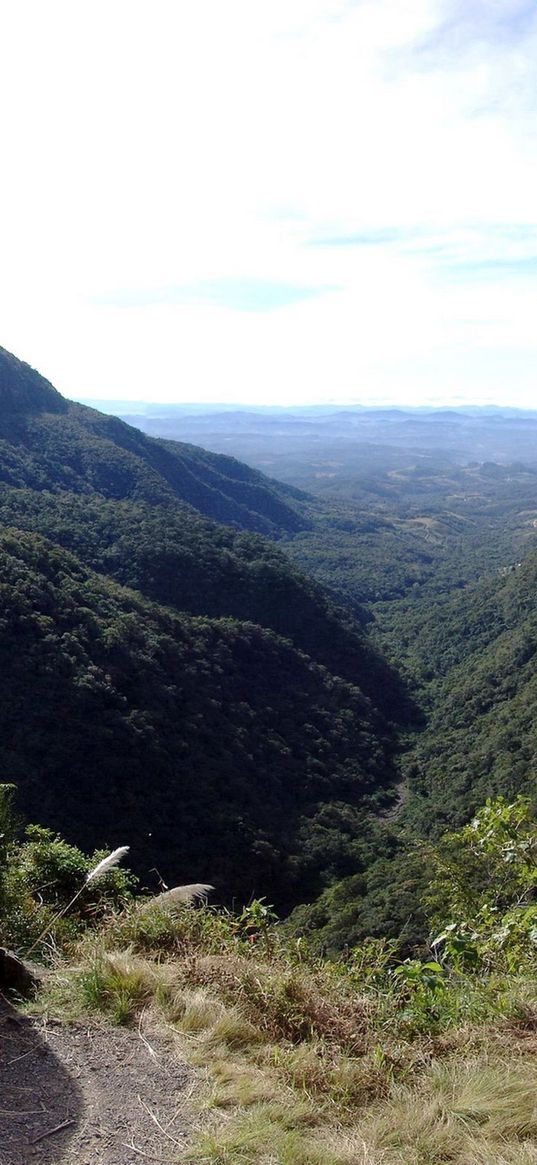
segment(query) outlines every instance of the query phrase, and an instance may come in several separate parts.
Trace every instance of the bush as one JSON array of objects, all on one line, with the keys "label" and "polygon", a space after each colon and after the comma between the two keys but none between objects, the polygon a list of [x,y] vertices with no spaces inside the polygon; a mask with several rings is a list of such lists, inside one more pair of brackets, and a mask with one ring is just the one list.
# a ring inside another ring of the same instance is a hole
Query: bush
[{"label": "bush", "polygon": [[530,799],[519,796],[514,803],[508,803],[502,798],[488,801],[469,824],[458,832],[447,834],[432,855],[433,874],[426,902],[436,934],[432,946],[457,972],[496,971],[522,972],[534,968],[537,961],[537,824]]},{"label": "bush", "polygon": [[84,884],[85,877],[108,851],[100,851],[89,857],[49,829],[33,825],[27,827],[23,841],[14,840],[10,804],[12,792],[9,786],[0,786],[0,942],[25,953],[54,922],[52,937],[56,945],[62,946],[75,940],[85,927],[103,918],[109,912],[122,908],[131,898],[136,879],[130,872],[116,867],[109,870],[105,878],[90,882],[65,916],[55,921],[59,909],[66,906]]}]

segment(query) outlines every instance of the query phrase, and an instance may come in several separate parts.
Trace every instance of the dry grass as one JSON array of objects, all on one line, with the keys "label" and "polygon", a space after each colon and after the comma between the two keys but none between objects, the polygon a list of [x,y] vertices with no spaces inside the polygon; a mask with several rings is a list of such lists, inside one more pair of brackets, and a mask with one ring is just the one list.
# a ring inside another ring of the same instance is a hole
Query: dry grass
[{"label": "dry grass", "polygon": [[210,1083],[204,1093],[200,1131],[185,1160],[209,1165],[537,1165],[537,1087],[535,990],[527,984],[518,995],[519,1002],[505,1019],[450,1027],[435,1036],[417,1030],[412,1039],[407,1036],[408,1021],[398,1024],[397,1001],[368,995],[335,969],[293,964],[280,948],[273,957],[241,946],[232,936],[215,951],[215,934],[203,919],[150,920],[159,937],[153,957],[141,957],[140,949],[149,951],[149,934],[130,918],[116,926],[115,937],[124,925],[135,938],[130,948],[111,949],[111,930],[102,943],[84,946],[78,968],[61,970],[45,989],[57,1010],[81,1007],[103,1010],[117,1022],[129,1022],[142,1007],[156,1006],[176,1032],[191,1060],[206,1069]]},{"label": "dry grass", "polygon": [[191,960],[186,971],[190,979],[211,988],[228,1000],[240,1000],[241,1009],[256,1027],[273,1040],[284,1040],[296,1043],[316,1037],[332,1042],[356,1054],[364,1051],[374,1009],[372,1001],[351,992],[340,982],[330,982],[330,974],[316,974],[303,967],[291,967],[283,960],[255,960],[232,955],[206,956]]},{"label": "dry grass", "polygon": [[175,1006],[177,1011],[175,1022],[178,1029],[189,1034],[197,1034],[209,1031],[226,1015],[226,1008],[219,1000],[209,997],[207,993],[200,990],[184,991],[182,995],[182,1007],[179,1011],[177,995]]},{"label": "dry grass", "polygon": [[342,1165],[342,1159],[337,1150],[311,1135],[307,1128],[310,1114],[304,1112],[298,1105],[285,1105],[272,1102],[251,1105],[244,1109],[233,1119],[219,1123],[218,1127],[202,1134],[196,1146],[191,1149],[187,1159],[205,1165]]},{"label": "dry grass", "polygon": [[435,1165],[446,1162],[456,1165],[477,1165],[481,1162],[521,1161],[537,1160],[537,1070],[533,1064],[488,1063],[483,1059],[467,1062],[456,1059],[447,1063],[433,1063],[428,1072],[412,1087],[395,1087],[388,1099],[366,1112],[360,1122],[360,1135],[373,1161],[379,1160],[386,1165]]}]

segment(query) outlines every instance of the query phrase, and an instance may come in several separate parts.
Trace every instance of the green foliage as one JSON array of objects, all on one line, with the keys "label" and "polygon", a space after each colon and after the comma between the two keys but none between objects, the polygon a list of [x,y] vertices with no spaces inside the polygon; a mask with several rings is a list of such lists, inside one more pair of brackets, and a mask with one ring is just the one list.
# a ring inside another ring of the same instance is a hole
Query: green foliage
[{"label": "green foliage", "polygon": [[537,619],[535,609],[537,578],[537,557],[533,551],[510,571],[490,570],[483,578],[460,589],[455,585],[434,599],[408,600],[383,611],[383,644],[411,678],[428,719],[421,733],[417,736],[405,760],[408,794],[403,816],[404,824],[416,834],[438,836],[447,828],[455,828],[467,822],[487,797],[503,795],[510,802],[519,792],[532,796],[534,780],[535,712],[537,701]]},{"label": "green foliage", "polygon": [[21,810],[89,851],[104,834],[114,846],[129,838],[134,867],[145,876],[156,865],[169,883],[200,879],[216,883],[220,899],[245,901],[264,892],[284,911],[356,868],[352,840],[339,843],[336,828],[325,828],[327,814],[375,811],[395,777],[396,723],[409,714],[400,684],[356,622],[343,613],[274,546],[256,535],[293,536],[311,525],[308,499],[229,458],[146,436],[122,422],[63,400],[39,375],[0,350],[0,379],[4,391],[0,432],[0,762],[18,784]]},{"label": "green foliage", "polygon": [[436,849],[431,851],[433,875],[426,897],[426,903],[433,925],[441,928],[432,945],[457,969],[465,971],[479,969],[519,971],[533,967],[537,960],[537,823],[531,802],[520,795],[513,804],[502,798],[489,801],[470,823],[458,832],[447,835]]},{"label": "green foliage", "polygon": [[[532,520],[535,472],[525,466],[458,465],[448,456],[362,449],[360,467],[346,459],[325,486],[333,497],[328,504],[282,486],[234,460],[181,444],[151,439],[122,422],[63,400],[39,375],[1,350],[0,519],[2,527],[0,574],[0,761],[19,786],[21,809],[89,850],[104,833],[114,845],[128,834],[137,871],[157,865],[168,881],[215,880],[220,897],[229,900],[267,893],[282,913],[303,901],[289,925],[318,949],[336,953],[370,936],[399,935],[400,958],[423,950],[427,927],[421,904],[427,872],[413,841],[465,823],[490,791],[509,799],[531,788],[537,682],[536,557],[519,560],[536,539]],[[388,790],[397,778],[395,725],[415,730],[418,719],[396,676],[364,633],[364,599],[376,616],[372,631],[411,682],[428,720],[414,739],[407,738],[402,767],[404,797],[393,817],[370,823],[390,805]],[[305,566],[360,617],[357,624],[289,561]],[[471,960],[472,938],[448,932],[463,958]],[[482,868],[475,856],[467,855],[467,887]],[[257,536],[259,532],[281,540],[278,549]],[[521,914],[507,928],[518,934]]]},{"label": "green foliage", "polygon": [[313,951],[334,956],[343,950],[359,948],[363,941],[369,938],[383,942],[386,938],[395,939],[400,956],[425,948],[428,932],[428,922],[421,902],[429,880],[429,873],[418,848],[385,825],[362,823],[362,845],[354,850],[355,869],[358,864],[360,871],[330,884],[312,904],[298,906],[284,925],[286,932],[293,935],[306,935]]},{"label": "green foliage", "polygon": [[[40,826],[28,826],[21,842],[12,837],[6,848],[2,883],[3,907],[0,923],[0,941],[19,949],[23,954],[43,934],[45,945],[51,939],[57,944],[72,942],[85,927],[103,919],[109,912],[120,910],[130,898],[137,879],[127,870],[116,867],[108,871],[107,876],[84,885],[86,875],[108,851],[100,851],[89,857],[50,830]],[[57,911],[66,906],[82,887],[82,892],[65,915],[56,923]]]},{"label": "green foliage", "polygon": [[265,898],[252,900],[248,905],[244,907],[238,919],[238,925],[241,931],[246,933],[252,942],[260,938],[268,954],[271,949],[271,926],[277,919],[277,915],[272,906],[266,903]]},{"label": "green foliage", "polygon": [[409,959],[393,968],[391,972],[395,988],[395,994],[400,1010],[400,1021],[407,1022],[412,1030],[434,1030],[437,1024],[445,1020],[445,1003],[448,992],[443,968],[438,962],[431,960]]},{"label": "green foliage", "polygon": [[[268,890],[282,910],[322,885],[324,861],[333,865],[328,845],[318,853],[314,872],[302,852],[302,833],[315,829],[316,816],[335,801],[357,808],[393,778],[392,737],[359,689],[331,674],[285,640],[257,625],[179,615],[152,604],[83,568],[71,555],[34,535],[6,532],[0,536],[0,592],[4,597],[0,617],[0,756],[18,784],[21,807],[30,818],[40,818],[87,850],[104,834],[113,846],[129,841],[136,870],[159,866],[169,882],[200,880],[217,883],[221,897],[247,899],[258,890]],[[61,708],[61,733],[56,727]]]},{"label": "green foliage", "polygon": [[376,938],[369,937],[353,947],[347,954],[345,959],[346,973],[359,991],[365,987],[377,987],[384,983],[389,969],[395,967],[398,961],[398,939]]},{"label": "green foliage", "polygon": [[194,956],[196,952],[217,953],[236,940],[238,927],[237,916],[224,908],[218,909],[207,907],[193,909],[187,905],[171,911],[142,898],[135,901],[118,915],[109,916],[101,933],[101,938],[107,950],[127,948],[141,954],[152,952],[160,956],[164,954],[170,955]]},{"label": "green foliage", "polygon": [[257,933],[267,931],[270,925],[277,919],[277,915],[271,906],[263,898],[251,901],[248,905],[244,907],[239,917],[239,924],[244,931]]},{"label": "green foliage", "polygon": [[426,896],[427,908],[435,923],[448,913],[452,919],[469,920],[484,909],[494,913],[505,909],[514,903],[526,901],[537,885],[537,826],[531,801],[520,795],[514,803],[509,803],[502,797],[488,801],[467,826],[456,832],[445,835],[438,846],[424,851],[433,861],[434,877]]},{"label": "green foliage", "polygon": [[90,867],[89,862],[78,848],[70,845],[52,831],[41,826],[28,826],[26,830],[26,841],[16,849],[16,871],[12,855],[12,864],[13,876],[17,877],[33,896],[38,897],[51,906],[61,905],[70,899],[79,887]]}]

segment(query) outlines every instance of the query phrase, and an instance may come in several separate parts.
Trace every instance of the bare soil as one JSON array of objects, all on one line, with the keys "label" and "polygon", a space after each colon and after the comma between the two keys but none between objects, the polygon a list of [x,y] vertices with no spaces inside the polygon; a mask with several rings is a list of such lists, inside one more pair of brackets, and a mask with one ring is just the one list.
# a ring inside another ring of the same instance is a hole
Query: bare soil
[{"label": "bare soil", "polygon": [[0,996],[0,1165],[141,1165],[145,1162],[177,1163],[183,1160],[192,1123],[188,1104],[196,1078],[177,1055],[170,1033],[143,1017],[138,1025],[129,1029],[81,1023],[68,1024],[26,1017],[4,998]]}]

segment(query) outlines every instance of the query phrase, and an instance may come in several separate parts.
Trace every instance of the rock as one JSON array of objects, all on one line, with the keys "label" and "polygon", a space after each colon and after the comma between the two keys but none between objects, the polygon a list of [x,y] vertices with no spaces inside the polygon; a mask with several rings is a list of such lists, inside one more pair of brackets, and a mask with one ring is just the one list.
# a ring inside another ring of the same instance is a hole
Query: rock
[{"label": "rock", "polygon": [[14,991],[23,996],[28,997],[34,995],[43,979],[45,973],[43,969],[18,957],[15,953],[0,946],[0,991]]}]

